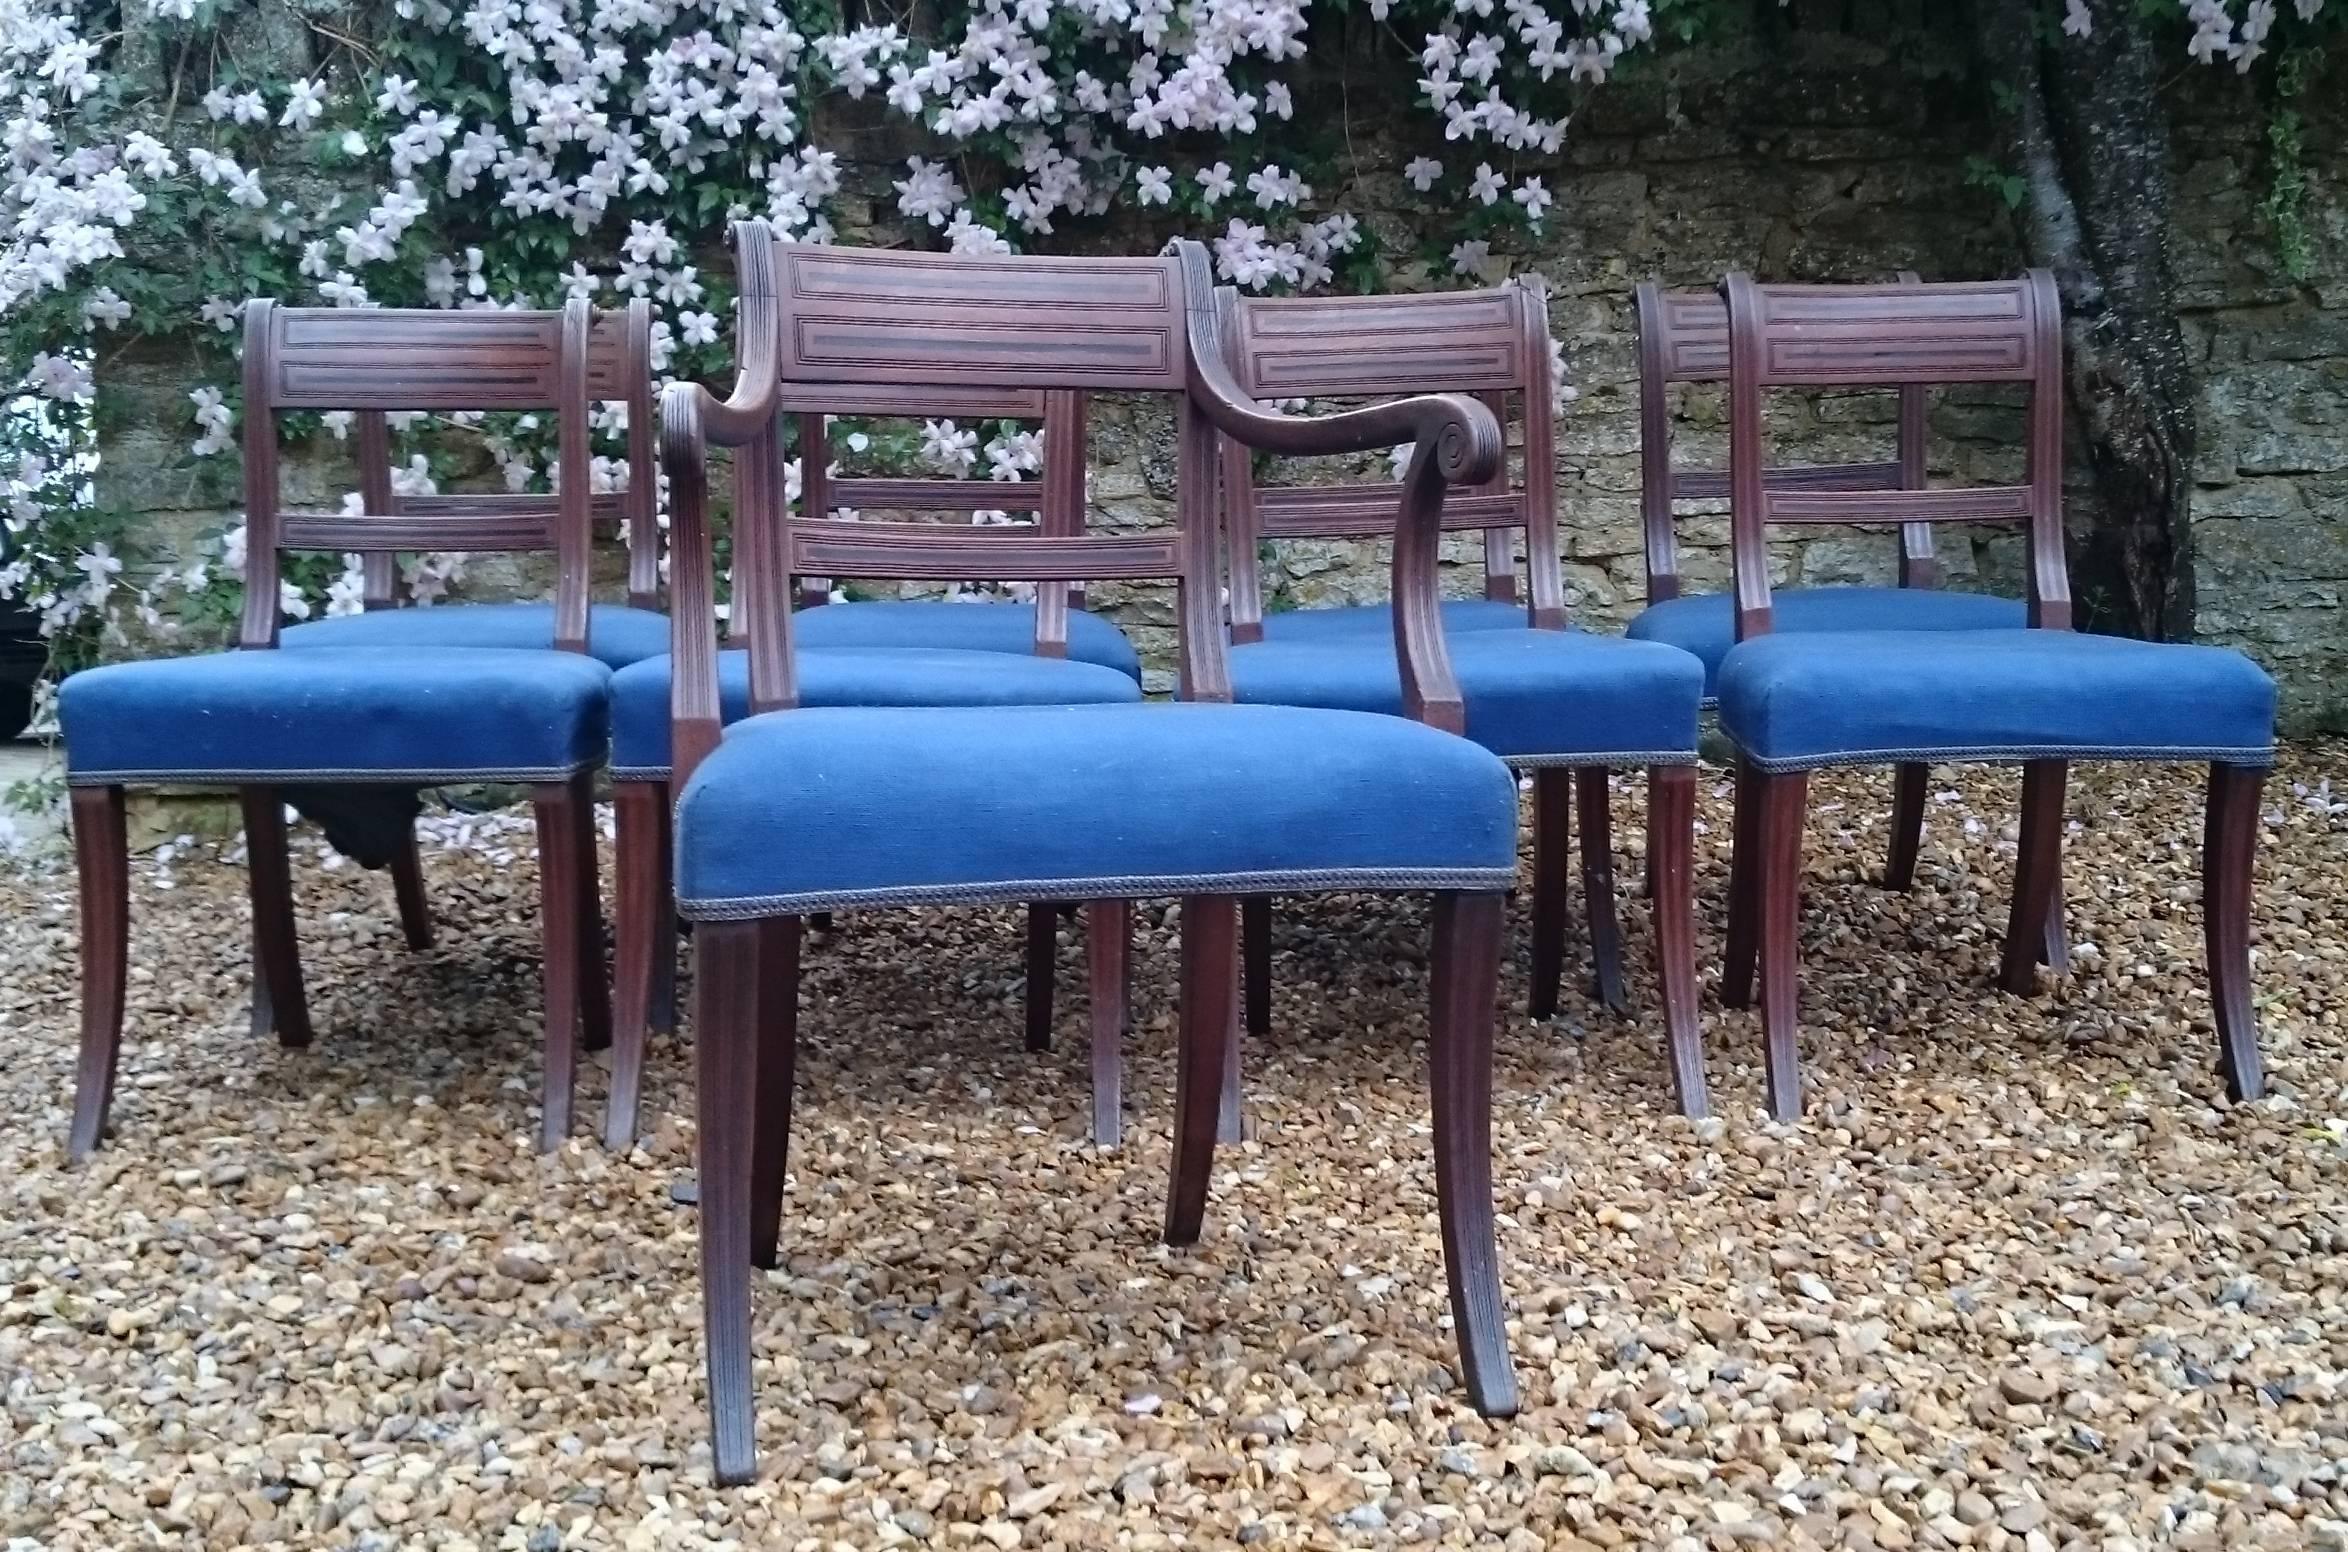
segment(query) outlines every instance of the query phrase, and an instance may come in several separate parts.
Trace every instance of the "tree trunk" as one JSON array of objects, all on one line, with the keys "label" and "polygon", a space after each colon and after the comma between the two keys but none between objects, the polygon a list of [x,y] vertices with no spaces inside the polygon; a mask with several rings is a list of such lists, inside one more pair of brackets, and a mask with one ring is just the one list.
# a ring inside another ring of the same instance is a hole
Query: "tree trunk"
[{"label": "tree trunk", "polygon": [[2093,28],[2084,39],[2055,32],[2035,0],[1978,0],[1984,51],[2001,87],[2011,87],[2010,155],[2027,184],[2020,222],[2031,261],[2054,270],[2065,306],[2066,373],[2070,411],[2083,436],[2098,498],[2090,522],[2075,526],[2075,594],[2090,624],[2152,639],[2190,635],[2194,614],[2190,505],[2196,440],[2196,385],[2177,311],[2168,261],[2171,191],[2166,114],[2158,93],[2162,47],[2136,0],[2086,0]]}]

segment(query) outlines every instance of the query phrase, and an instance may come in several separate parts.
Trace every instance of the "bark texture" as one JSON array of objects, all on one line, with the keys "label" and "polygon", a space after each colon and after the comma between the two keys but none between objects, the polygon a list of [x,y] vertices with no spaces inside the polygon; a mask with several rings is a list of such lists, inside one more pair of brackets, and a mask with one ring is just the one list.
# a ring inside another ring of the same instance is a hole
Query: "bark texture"
[{"label": "bark texture", "polygon": [[2196,383],[2176,308],[2168,255],[2172,194],[2165,104],[2159,93],[2162,46],[2134,0],[2086,0],[2094,25],[2086,38],[2062,35],[2035,0],[1978,0],[1984,52],[2000,85],[2010,88],[2010,156],[2028,185],[2020,222],[2032,262],[2054,270],[2066,310],[2066,371],[2072,421],[2083,442],[2097,497],[2088,513],[2073,512],[2074,590],[2090,625],[2154,639],[2190,635],[2194,613],[2190,510],[2196,434]]}]

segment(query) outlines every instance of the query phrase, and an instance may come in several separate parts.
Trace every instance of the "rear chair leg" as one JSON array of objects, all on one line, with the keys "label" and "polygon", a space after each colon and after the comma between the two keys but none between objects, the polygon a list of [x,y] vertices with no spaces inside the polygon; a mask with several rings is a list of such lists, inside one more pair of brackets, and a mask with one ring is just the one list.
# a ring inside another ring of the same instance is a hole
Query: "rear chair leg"
[{"label": "rear chair leg", "polygon": [[1534,841],[1530,979],[1527,1014],[1537,1021],[1554,1017],[1558,1008],[1568,910],[1568,881],[1571,854],[1572,770],[1552,767],[1534,770]]},{"label": "rear chair leg", "polygon": [[582,798],[580,781],[535,784],[532,791],[541,869],[542,974],[544,1011],[541,1152],[559,1148],[570,1132],[582,1002],[582,866],[578,851],[582,831],[571,810]]},{"label": "rear chair leg", "polygon": [[592,1053],[609,1049],[613,1039],[613,1016],[600,888],[600,862],[592,780],[584,775],[577,780],[574,799],[570,806],[576,833],[580,993],[581,1005],[581,1049]]},{"label": "rear chair leg", "polygon": [[2265,774],[2261,768],[2221,764],[2212,765],[2206,805],[2203,884],[2205,939],[2211,979],[2211,994],[2219,1041],[2219,1069],[2230,1097],[2239,1102],[2262,1098],[2266,1087],[2253,1003],[2249,951],[2249,933],[2260,793]]},{"label": "rear chair leg", "polygon": [[2036,990],[2037,964],[2046,942],[2048,914],[2059,886],[2067,764],[2060,760],[2033,760],[2025,763],[2015,878],[1999,974],[2000,984],[2008,991],[2028,997]]},{"label": "rear chair leg", "polygon": [[397,909],[406,943],[411,951],[421,952],[430,949],[433,939],[431,917],[416,836],[411,826],[399,849],[394,853],[390,865]]},{"label": "rear chair leg", "polygon": [[81,1028],[74,1111],[69,1133],[68,1158],[77,1163],[91,1155],[106,1128],[124,1020],[127,975],[128,865],[124,791],[120,786],[74,788],[71,794],[72,829],[79,883],[81,982]]},{"label": "rear chair leg", "polygon": [[776,1263],[793,1106],[800,973],[801,923],[795,916],[759,922],[755,1020],[757,1108],[754,1139],[750,1260],[757,1267],[772,1268]]},{"label": "rear chair leg", "polygon": [[1697,772],[1693,766],[1657,766],[1649,770],[1648,820],[1650,876],[1656,881],[1651,905],[1675,1094],[1683,1114],[1694,1120],[1708,1115],[1708,1091],[1703,1056],[1694,940],[1693,873],[1694,820]]},{"label": "rear chair leg", "polygon": [[758,1095],[756,1091],[761,924],[754,922],[709,922],[698,925],[695,1026],[697,1074],[699,1229],[709,1405],[712,1419],[715,1475],[721,1486],[751,1481],[756,1469],[751,1346],[751,1250]]},{"label": "rear chair leg", "polygon": [[282,1047],[297,1048],[309,1045],[313,1037],[302,982],[292,899],[287,834],[282,797],[272,788],[248,786],[238,789],[247,840],[249,883],[252,907],[256,981],[266,986],[269,1017]]},{"label": "rear chair leg", "polygon": [[1051,1047],[1054,1012],[1054,984],[1058,906],[1051,904],[1032,904],[1027,907],[1025,964],[1026,974],[1025,1043],[1029,1051],[1046,1051]]},{"label": "rear chair leg", "polygon": [[1620,931],[1616,905],[1612,850],[1609,773],[1603,768],[1584,768],[1575,773],[1585,905],[1593,951],[1596,993],[1605,1006],[1618,1015],[1629,1011],[1621,966]]},{"label": "rear chair leg", "polygon": [[1180,993],[1175,1134],[1172,1177],[1165,1232],[1167,1242],[1181,1247],[1195,1243],[1201,1231],[1223,1100],[1229,1079],[1229,1054],[1236,1030],[1236,909],[1231,897],[1184,897],[1180,910]]},{"label": "rear chair leg", "polygon": [[1517,1388],[1507,1345],[1495,1236],[1490,1132],[1492,1041],[1503,930],[1502,895],[1443,893],[1435,896],[1430,975],[1430,1054],[1434,1144],[1439,1214],[1451,1303],[1463,1374],[1472,1404],[1486,1417],[1512,1417],[1518,1408]]},{"label": "rear chair leg", "polygon": [[1129,967],[1132,906],[1128,900],[1100,900],[1085,905],[1091,1059],[1092,1133],[1096,1147],[1115,1148],[1121,1141],[1121,1039],[1128,1019]]},{"label": "rear chair leg", "polygon": [[674,965],[674,911],[665,866],[669,813],[664,782],[614,782],[617,883],[613,1061],[604,1137],[607,1148],[625,1153],[635,1141],[653,1006],[658,1000],[658,961],[664,952]]},{"label": "rear chair leg", "polygon": [[1272,926],[1271,896],[1244,896],[1241,903],[1242,925],[1242,953],[1245,1026],[1248,1036],[1261,1040],[1270,1034]]},{"label": "rear chair leg", "polygon": [[1798,1048],[1797,975],[1801,872],[1807,772],[1755,773],[1754,805],[1759,824],[1752,888],[1756,915],[1769,1108],[1774,1119],[1788,1122],[1798,1119],[1802,1106]]},{"label": "rear chair leg", "polygon": [[1895,766],[1893,808],[1890,823],[1890,840],[1884,884],[1888,890],[1905,891],[1912,887],[1919,856],[1925,813],[1929,767],[1923,763],[1907,762]]}]

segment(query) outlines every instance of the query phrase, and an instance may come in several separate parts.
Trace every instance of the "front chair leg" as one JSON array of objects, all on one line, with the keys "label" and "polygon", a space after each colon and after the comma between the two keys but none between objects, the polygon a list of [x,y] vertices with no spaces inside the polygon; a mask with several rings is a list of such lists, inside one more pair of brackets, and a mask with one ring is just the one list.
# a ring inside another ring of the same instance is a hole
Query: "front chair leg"
[{"label": "front chair leg", "polygon": [[2036,966],[2046,943],[2048,914],[2059,886],[2067,763],[2060,760],[2032,760],[2025,763],[2015,879],[1998,977],[2007,991],[2026,996],[2036,991]]},{"label": "front chair leg", "polygon": [[1895,766],[1893,807],[1890,823],[1890,839],[1884,885],[1888,890],[1905,891],[1912,887],[1919,858],[1927,795],[1929,767],[1921,762],[1906,762]]},{"label": "front chair leg", "polygon": [[752,1229],[758,1097],[756,1089],[762,923],[706,922],[698,925],[695,1023],[698,1141],[698,1210],[708,1389],[716,1480],[723,1486],[751,1481],[756,1468],[751,1349]]},{"label": "front chair leg", "polygon": [[81,1028],[74,1110],[69,1134],[68,1157],[78,1163],[91,1155],[106,1128],[120,1046],[126,999],[128,911],[128,862],[124,791],[120,786],[74,788],[71,794],[72,829],[79,885],[81,984]]},{"label": "front chair leg", "polygon": [[614,783],[616,872],[614,1027],[612,1071],[604,1134],[606,1147],[621,1153],[634,1146],[653,1008],[658,999],[658,961],[665,950],[674,965],[674,908],[664,867],[669,819],[665,783],[624,781]]},{"label": "front chair leg", "polygon": [[1165,1233],[1166,1242],[1182,1247],[1195,1243],[1201,1230],[1236,1024],[1236,908],[1229,896],[1185,897],[1180,906],[1180,993],[1175,1134],[1172,1177]]},{"label": "front chair leg", "polygon": [[1046,1051],[1051,1047],[1054,1012],[1054,988],[1058,907],[1053,904],[1032,904],[1027,907],[1025,960],[1026,970],[1025,1043],[1029,1051]]},{"label": "front chair leg", "polygon": [[391,859],[390,865],[397,911],[407,946],[411,951],[422,952],[432,947],[433,937],[430,909],[424,882],[417,839],[412,824]]},{"label": "front chair leg", "polygon": [[542,978],[544,1011],[541,1152],[559,1148],[570,1132],[582,1006],[583,956],[581,827],[572,810],[583,798],[582,783],[575,781],[539,783],[532,788],[541,871]]},{"label": "front chair leg", "polygon": [[[256,982],[267,987],[268,1024],[275,1028],[281,1047],[306,1047],[313,1038],[301,976],[291,888],[290,865],[283,799],[273,788],[248,786],[238,789],[247,842]],[[257,1003],[256,1024],[262,1024]]]},{"label": "front chair leg", "polygon": [[1495,1236],[1490,1132],[1492,1040],[1503,929],[1503,897],[1495,893],[1445,893],[1435,896],[1430,976],[1430,1063],[1438,1205],[1450,1297],[1463,1374],[1472,1404],[1486,1417],[1512,1417],[1518,1408],[1517,1387],[1507,1346]]},{"label": "front chair leg", "polygon": [[2249,943],[2259,802],[2265,771],[2257,768],[2217,763],[2211,769],[2206,805],[2203,871],[2204,921],[2213,1008],[2219,1041],[2219,1068],[2230,1097],[2238,1102],[2259,1099],[2266,1090],[2252,995]]},{"label": "front chair leg", "polygon": [[1703,1058],[1694,939],[1693,874],[1694,822],[1697,771],[1693,766],[1657,766],[1649,770],[1648,819],[1648,856],[1654,889],[1651,905],[1673,1083],[1682,1114],[1698,1120],[1708,1114],[1708,1089]]},{"label": "front chair leg", "polygon": [[776,1265],[793,1106],[800,975],[801,923],[795,916],[759,922],[756,1023],[757,1107],[753,1161],[751,1263],[764,1269]]},{"label": "front chair leg", "polygon": [[1621,966],[1620,929],[1616,905],[1612,850],[1609,772],[1602,768],[1584,768],[1575,773],[1585,907],[1593,950],[1595,991],[1602,1003],[1619,1016],[1629,1011]]},{"label": "front chair leg", "polygon": [[1570,870],[1573,772],[1567,768],[1546,767],[1534,770],[1533,829],[1533,878],[1528,1016],[1540,1021],[1554,1017],[1558,1008],[1568,910],[1568,879]]},{"label": "front chair leg", "polygon": [[1272,928],[1271,897],[1256,895],[1244,897],[1241,904],[1242,928],[1242,958],[1245,1026],[1248,1036],[1261,1040],[1270,1034]]},{"label": "front chair leg", "polygon": [[1807,772],[1755,773],[1754,804],[1759,826],[1751,887],[1755,907],[1769,1106],[1773,1119],[1789,1122],[1799,1118],[1802,1105],[1798,1049],[1797,974],[1802,849]]},{"label": "front chair leg", "polygon": [[2067,972],[2069,964],[2067,941],[2066,909],[2062,876],[2059,868],[2050,886],[2050,900],[2043,940],[2038,956],[2039,961],[2052,973],[2061,974]]},{"label": "front chair leg", "polygon": [[1129,1015],[1129,970],[1132,906],[1128,900],[1098,900],[1086,904],[1092,1107],[1092,1136],[1097,1147],[1114,1148],[1122,1141],[1121,1040]]}]

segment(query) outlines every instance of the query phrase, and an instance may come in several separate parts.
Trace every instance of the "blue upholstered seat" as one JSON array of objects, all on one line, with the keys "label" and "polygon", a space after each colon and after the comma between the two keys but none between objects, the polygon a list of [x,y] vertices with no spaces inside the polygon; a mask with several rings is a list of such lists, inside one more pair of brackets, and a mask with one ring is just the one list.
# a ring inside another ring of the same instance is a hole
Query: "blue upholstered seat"
[{"label": "blue upholstered seat", "polygon": [[1516,796],[1507,767],[1476,745],[1407,720],[1334,711],[1190,704],[975,709],[842,708],[790,710],[737,723],[686,785],[678,809],[677,896],[687,916],[720,919],[848,907],[1343,889],[1506,889],[1515,875]]},{"label": "blue upholstered seat", "polygon": [[[1276,611],[1262,616],[1264,641],[1298,642],[1355,639],[1372,636],[1391,641],[1392,611],[1389,604],[1379,603]],[[1444,601],[1440,607],[1446,636],[1470,631],[1526,629],[1529,613],[1523,604],[1478,599]]]},{"label": "blue upholstered seat", "polygon": [[[801,707],[971,707],[1133,703],[1142,698],[1138,684],[1122,673],[1093,663],[1009,653],[909,648],[808,650],[796,653],[797,685]],[[612,774],[622,779],[665,779],[671,764],[671,659],[664,654],[615,673],[612,690]],[[723,720],[730,724],[750,715],[748,653],[736,650],[718,655]]]},{"label": "blue upholstered seat", "polygon": [[[2021,601],[1939,588],[1837,587],[1779,589],[1772,594],[1774,634],[1890,630],[1936,632],[2023,628],[2027,622],[2026,606]],[[1735,640],[1735,602],[1731,594],[1689,595],[1653,604],[1630,622],[1625,634],[1634,639],[1669,643],[1695,655],[1705,664],[1707,700],[1716,693],[1719,667]]]},{"label": "blue upholstered seat", "polygon": [[[798,648],[931,648],[1033,655],[1035,638],[1034,605],[915,599],[862,601],[827,604],[798,611],[792,618]],[[1142,668],[1136,648],[1111,621],[1088,611],[1068,611],[1068,658],[1111,668],[1139,682]]]},{"label": "blue upholstered seat", "polygon": [[70,782],[81,785],[224,781],[432,785],[445,782],[558,780],[600,763],[606,749],[609,668],[588,656],[563,652],[414,646],[395,652],[241,651],[125,663],[90,669],[64,681],[59,706]]},{"label": "blue upholstered seat", "polygon": [[[289,626],[280,633],[283,648],[407,648],[412,647],[552,649],[555,607],[545,603],[459,603],[381,609]],[[670,650],[670,623],[666,614],[634,607],[592,605],[587,644],[590,655],[616,669]]]},{"label": "blue upholstered seat", "polygon": [[[1671,646],[1582,633],[1518,628],[1446,635],[1448,654],[1465,703],[1467,737],[1499,756],[1525,765],[1685,763],[1695,759],[1703,670],[1693,657]],[[1230,661],[1235,700],[1248,704],[1320,707],[1403,715],[1400,676],[1392,640],[1382,635],[1365,635],[1352,641],[1266,642],[1232,647]]]},{"label": "blue upholstered seat", "polygon": [[1733,647],[1720,670],[1719,713],[1723,730],[1751,760],[1768,770],[1907,760],[2057,758],[2216,761],[2265,766],[2272,758],[2276,696],[2273,680],[2251,659],[2230,650],[2043,630],[1973,631],[1956,640],[1902,631],[1803,636],[1774,633]]}]

